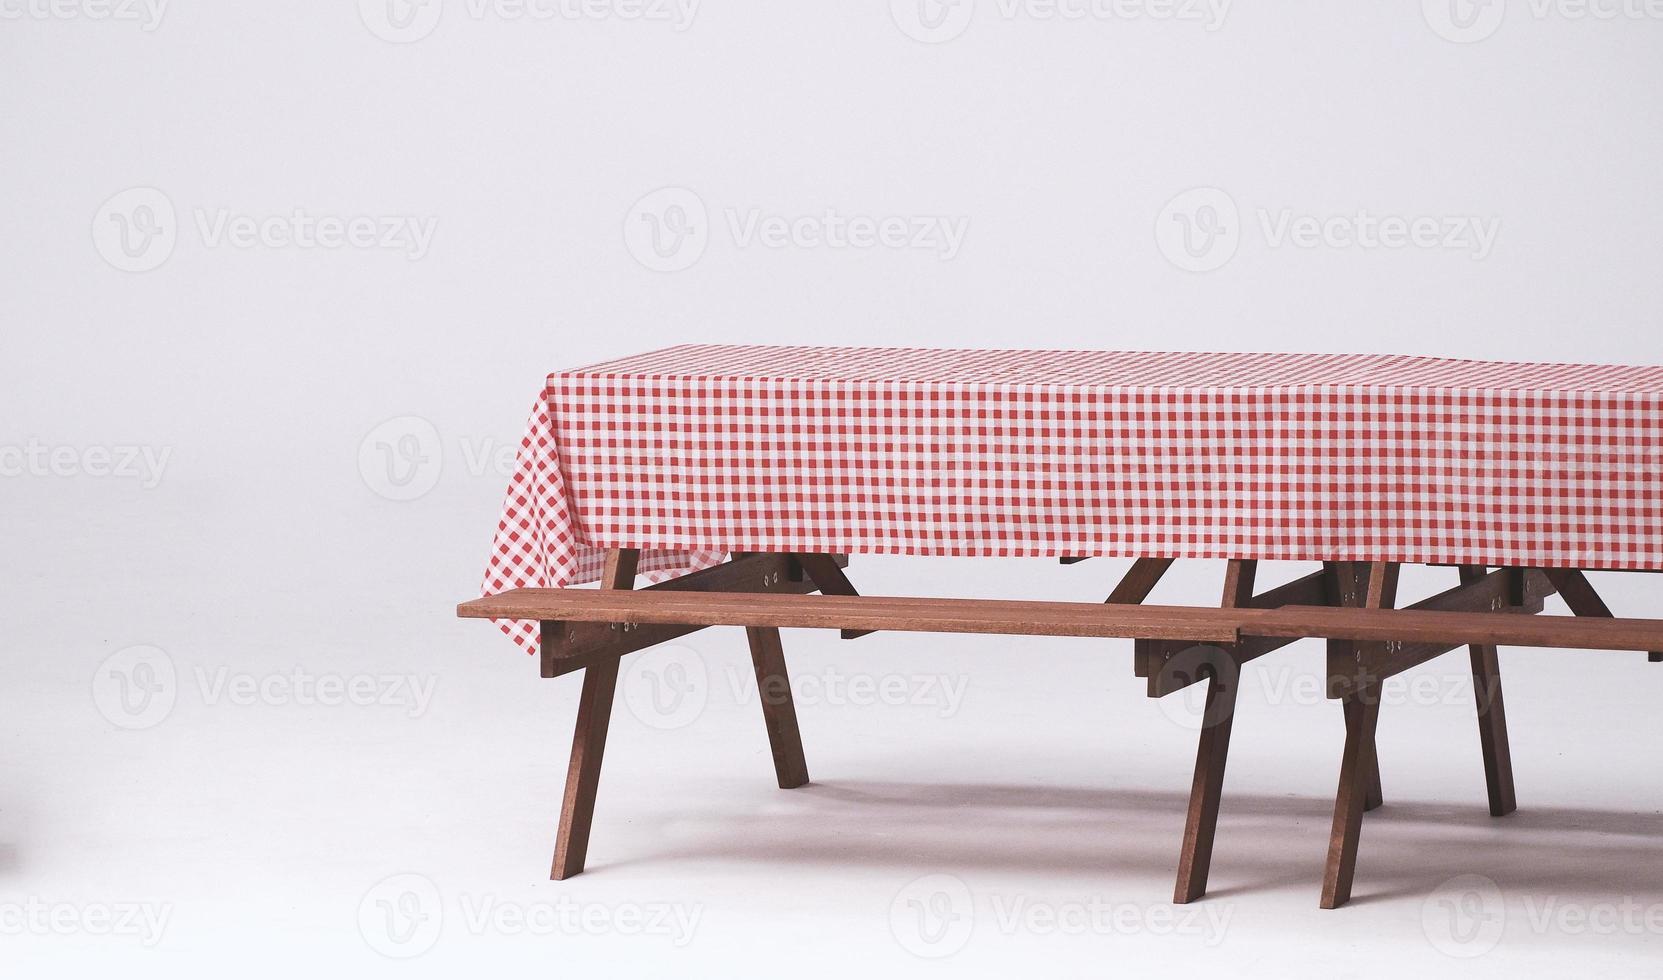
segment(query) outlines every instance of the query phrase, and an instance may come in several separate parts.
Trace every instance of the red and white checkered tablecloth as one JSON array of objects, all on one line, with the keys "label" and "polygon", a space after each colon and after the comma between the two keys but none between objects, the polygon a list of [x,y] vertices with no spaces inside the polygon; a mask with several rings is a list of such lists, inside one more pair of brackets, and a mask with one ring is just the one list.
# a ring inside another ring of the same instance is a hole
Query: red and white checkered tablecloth
[{"label": "red and white checkered tablecloth", "polygon": [[[1429,562],[1625,569],[1663,566],[1663,368],[1482,362],[1381,355],[1224,354],[682,346],[551,375],[531,416],[486,572],[485,595],[519,587],[558,587],[596,579],[606,547],[641,548],[642,570],[659,579],[712,564],[731,550],[977,556],[1120,556]],[[507,623],[516,641],[535,650],[535,623]]]}]

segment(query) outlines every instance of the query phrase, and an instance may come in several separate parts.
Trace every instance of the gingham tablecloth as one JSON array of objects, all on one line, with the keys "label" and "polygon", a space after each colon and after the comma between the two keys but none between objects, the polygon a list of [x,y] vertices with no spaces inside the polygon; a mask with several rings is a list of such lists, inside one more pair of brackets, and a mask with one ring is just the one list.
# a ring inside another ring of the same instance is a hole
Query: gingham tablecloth
[{"label": "gingham tablecloth", "polygon": [[[1663,568],[1663,368],[1482,362],[1380,355],[1223,354],[681,346],[551,375],[531,415],[486,572],[484,594],[520,587],[558,587],[597,579],[606,547],[642,548],[642,570],[658,580],[708,565],[734,550],[974,556],[1112,556],[1433,562],[1623,569]],[[535,623],[504,623],[518,643],[535,650]]]}]

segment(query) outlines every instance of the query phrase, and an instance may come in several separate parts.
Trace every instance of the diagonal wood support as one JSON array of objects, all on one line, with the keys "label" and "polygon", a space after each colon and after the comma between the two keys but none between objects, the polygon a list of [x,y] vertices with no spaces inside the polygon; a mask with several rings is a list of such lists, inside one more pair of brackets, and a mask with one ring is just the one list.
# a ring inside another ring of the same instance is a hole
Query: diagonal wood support
[{"label": "diagonal wood support", "polygon": [[[619,671],[619,660],[612,658],[585,668],[551,875],[552,880],[564,880],[584,871],[601,766]],[[601,588],[625,590],[633,588],[639,554],[636,549],[615,549],[607,553]]]},{"label": "diagonal wood support", "polygon": [[809,779],[793,697],[778,628],[748,627],[746,632],[752,658],[756,681],[779,787],[783,789],[797,788],[808,783]]},{"label": "diagonal wood support", "polygon": [[[1486,777],[1486,787],[1490,814],[1499,817],[1514,812],[1517,807],[1498,654],[1496,645],[1469,645],[1471,669],[1473,679],[1481,748]],[[1486,570],[1480,566],[1463,566],[1458,570],[1462,584],[1475,584],[1485,578]],[[1553,581],[1563,594],[1564,590],[1558,581]]]},{"label": "diagonal wood support", "polygon": [[[1341,607],[1383,608],[1394,604],[1398,575],[1395,564],[1390,573],[1374,576],[1372,567],[1364,562],[1334,562],[1327,565],[1331,603]],[[1363,810],[1371,811],[1383,805],[1383,788],[1379,770],[1377,748],[1371,748],[1367,764],[1366,784],[1363,799]],[[1330,675],[1336,664],[1360,656],[1357,644],[1340,640],[1328,640],[1327,647]],[[1348,730],[1358,709],[1353,699],[1344,699],[1342,703]],[[1393,598],[1391,602],[1385,601],[1388,590]]]},{"label": "diagonal wood support", "polygon": [[[1541,573],[1546,576],[1574,615],[1595,618],[1612,618],[1612,612],[1581,570],[1571,569],[1543,569]],[[1663,662],[1663,651],[1652,651],[1648,653],[1648,662]]]},{"label": "diagonal wood support", "polygon": [[1353,884],[1367,785],[1367,774],[1373,763],[1375,736],[1380,707],[1378,691],[1362,691],[1348,696],[1348,701],[1357,706],[1346,711],[1347,732],[1320,903],[1323,909],[1335,909],[1349,901]]},{"label": "diagonal wood support", "polygon": [[[1205,657],[1197,673],[1205,677],[1208,685],[1174,894],[1174,904],[1185,904],[1201,898],[1206,893],[1239,683],[1240,670],[1236,652],[1226,647],[1193,647]],[[1246,560],[1228,561],[1221,604],[1222,608],[1241,608],[1252,603],[1257,562]]]},{"label": "diagonal wood support", "polygon": [[[795,557],[803,571],[823,595],[855,596],[859,594],[847,577],[838,563],[831,555],[803,554]],[[842,639],[853,639],[870,634],[871,630],[844,629],[839,632]]]},{"label": "diagonal wood support", "polygon": [[[1380,707],[1380,686],[1367,680],[1363,667],[1383,643],[1353,643],[1338,647],[1329,642],[1330,681],[1337,661],[1355,660],[1358,687],[1346,695],[1343,706],[1347,733],[1340,774],[1320,902],[1322,909],[1334,909],[1350,900],[1364,811],[1379,806],[1376,736]],[[1397,600],[1398,564],[1378,561],[1365,566],[1342,561],[1333,570],[1341,604],[1379,610],[1392,608]]]},{"label": "diagonal wood support", "polygon": [[[551,679],[707,628],[699,625],[614,622],[574,622],[547,620],[541,623],[540,676]],[[816,582],[805,578],[794,556],[774,553],[736,554],[728,561],[639,590],[642,594],[695,593],[807,594],[819,588]],[[826,563],[840,570],[847,562],[845,555],[822,556]]]}]

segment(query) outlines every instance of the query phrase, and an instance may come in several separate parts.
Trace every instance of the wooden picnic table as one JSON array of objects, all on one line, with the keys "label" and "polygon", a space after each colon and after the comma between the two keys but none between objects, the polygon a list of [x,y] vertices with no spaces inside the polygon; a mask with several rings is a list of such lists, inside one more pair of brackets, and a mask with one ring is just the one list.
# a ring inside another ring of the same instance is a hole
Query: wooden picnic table
[{"label": "wooden picnic table", "polygon": [[[778,629],[831,628],[850,638],[878,630],[1132,639],[1134,669],[1154,698],[1205,683],[1206,703],[1174,896],[1182,904],[1205,894],[1241,667],[1302,637],[1327,640],[1326,692],[1344,705],[1345,736],[1321,906],[1334,909],[1350,897],[1364,812],[1382,802],[1374,739],[1384,681],[1453,650],[1469,651],[1491,814],[1516,809],[1497,646],[1663,652],[1663,620],[1614,618],[1584,571],[1663,569],[1663,368],[1498,363],[1384,356],[912,350],[693,346],[552,374],[531,415],[488,566],[483,597],[460,605],[459,615],[494,620],[538,658],[542,676],[584,675],[552,876],[559,880],[583,871],[620,657],[713,625],[746,627],[780,787],[809,781]],[[843,569],[856,553],[1136,559],[1103,604],[860,595]],[[1218,608],[1145,604],[1156,584],[1179,559],[1222,561],[1225,575]],[[1397,602],[1402,564],[1449,566],[1450,588],[1410,604]],[[1310,574],[1263,592],[1254,583],[1260,560],[1313,562]],[[1574,615],[1537,616],[1557,593]]]}]

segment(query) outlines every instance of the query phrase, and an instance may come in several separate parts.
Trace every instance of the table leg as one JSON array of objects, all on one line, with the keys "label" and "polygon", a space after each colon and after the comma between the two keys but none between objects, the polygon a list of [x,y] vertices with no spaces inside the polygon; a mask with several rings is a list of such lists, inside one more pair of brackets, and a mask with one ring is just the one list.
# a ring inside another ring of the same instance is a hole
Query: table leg
[{"label": "table leg", "polygon": [[1174,896],[1175,904],[1184,904],[1197,900],[1205,894],[1224,778],[1238,684],[1236,678],[1222,676],[1227,672],[1216,669],[1210,670],[1202,730],[1200,735]]},{"label": "table leg", "polygon": [[[1514,812],[1517,807],[1497,648],[1492,645],[1471,645],[1469,649],[1490,814],[1499,817]],[[1488,570],[1482,567],[1464,566],[1460,569],[1461,581],[1465,584],[1481,580]],[[1599,615],[1581,604],[1578,593],[1561,589],[1568,601],[1576,603],[1572,610],[1580,615]],[[1556,587],[1572,585],[1564,579],[1555,580],[1550,576]],[[1594,595],[1594,601],[1603,611],[1603,603]],[[1577,578],[1586,583],[1578,573]]]},{"label": "table leg", "polygon": [[[1208,684],[1174,895],[1174,904],[1185,904],[1203,897],[1207,887],[1239,681],[1238,651],[1214,647],[1206,652],[1214,657],[1198,669],[1206,675]],[[1221,608],[1247,608],[1253,603],[1257,561],[1232,559],[1227,563]],[[1137,599],[1144,598],[1155,583],[1152,579]]]},{"label": "table leg", "polygon": [[[1361,650],[1356,645],[1340,648],[1350,654],[1359,684],[1342,699],[1347,732],[1331,832],[1320,905],[1325,909],[1334,909],[1350,900],[1364,811],[1380,806],[1376,741],[1381,691],[1378,682],[1367,682],[1359,652],[1375,652],[1374,645]],[[1389,609],[1395,606],[1400,567],[1396,563],[1376,562],[1365,565],[1358,563],[1336,563],[1335,568],[1340,604],[1371,609]],[[1329,683],[1332,690],[1336,666],[1331,655]]]},{"label": "table leg", "polygon": [[[551,875],[552,880],[563,880],[581,873],[584,869],[602,760],[619,670],[619,660],[613,659],[585,668]],[[601,588],[628,589],[633,587],[639,552],[633,549],[619,549],[608,552]]]},{"label": "table leg", "polygon": [[778,629],[751,627],[746,630],[759,694],[779,787],[783,789],[797,788],[809,782],[802,742],[780,636]]},{"label": "table leg", "polygon": [[[1364,607],[1368,604],[1371,569],[1365,562],[1332,562],[1326,567],[1333,578],[1331,602],[1335,605]],[[1369,755],[1364,798],[1364,811],[1371,811],[1383,805],[1383,791],[1377,752],[1372,750]],[[1349,641],[1329,640],[1327,644],[1330,651],[1343,651],[1352,649]],[[1349,729],[1354,711],[1348,699],[1341,703],[1346,712],[1345,721]]]},{"label": "table leg", "polygon": [[1364,690],[1347,698],[1347,732],[1320,904],[1325,909],[1337,908],[1349,901],[1354,876],[1367,787],[1367,776],[1374,751],[1374,736],[1380,709],[1378,690]]}]

